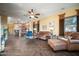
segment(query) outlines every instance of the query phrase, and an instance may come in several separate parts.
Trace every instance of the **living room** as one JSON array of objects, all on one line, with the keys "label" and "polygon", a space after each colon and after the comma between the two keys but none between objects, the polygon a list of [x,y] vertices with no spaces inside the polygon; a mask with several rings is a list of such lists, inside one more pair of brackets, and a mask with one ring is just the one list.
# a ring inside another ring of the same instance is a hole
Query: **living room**
[{"label": "living room", "polygon": [[0,9],[0,15],[1,13],[0,20],[1,33],[0,37],[1,35],[0,39],[1,37],[0,44],[1,42],[0,48],[0,52],[1,50],[0,54],[6,56],[28,56],[26,55],[33,56],[50,56],[67,55],[69,56],[74,55],[79,55],[78,53],[79,49],[79,39],[78,41],[79,37],[78,38],[79,34],[79,4],[77,3],[46,3],[47,4],[41,3],[36,4],[34,3],[25,4],[21,3],[10,3],[12,4],[6,3],[2,3],[4,4],[0,4],[0,7],[3,9]]}]

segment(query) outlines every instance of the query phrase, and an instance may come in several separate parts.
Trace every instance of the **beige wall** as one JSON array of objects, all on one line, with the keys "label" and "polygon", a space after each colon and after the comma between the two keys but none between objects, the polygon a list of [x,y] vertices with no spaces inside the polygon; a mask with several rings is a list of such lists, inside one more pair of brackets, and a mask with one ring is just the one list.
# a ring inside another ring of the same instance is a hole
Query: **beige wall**
[{"label": "beige wall", "polygon": [[14,30],[14,24],[8,24],[8,29],[10,34],[12,34]]},{"label": "beige wall", "polygon": [[[47,31],[50,31],[49,22],[55,21],[53,22],[55,23],[54,28],[55,28],[53,32],[55,33],[53,34],[59,35],[59,19],[58,15],[65,13],[65,17],[67,17],[71,16],[76,15],[76,11],[74,10],[79,9],[78,7],[72,7],[74,8],[70,8],[62,11],[57,12],[54,14],[45,18],[40,19],[40,31],[44,31],[42,28],[43,25],[46,25],[47,27]],[[46,30],[45,29],[45,31],[46,31]]]},{"label": "beige wall", "polygon": [[7,16],[1,16],[1,25],[6,27],[7,25],[7,18],[8,20]]},{"label": "beige wall", "polygon": [[45,18],[41,20],[40,21],[40,31],[43,31],[42,26],[45,25],[47,26],[47,29],[44,31],[50,31],[51,29],[51,27],[49,27],[49,23],[52,22],[54,22],[54,30],[56,31],[53,31],[55,35],[56,33],[58,36],[59,30],[58,32],[59,27],[59,23],[58,16],[56,15],[52,15],[54,16],[50,16]]}]

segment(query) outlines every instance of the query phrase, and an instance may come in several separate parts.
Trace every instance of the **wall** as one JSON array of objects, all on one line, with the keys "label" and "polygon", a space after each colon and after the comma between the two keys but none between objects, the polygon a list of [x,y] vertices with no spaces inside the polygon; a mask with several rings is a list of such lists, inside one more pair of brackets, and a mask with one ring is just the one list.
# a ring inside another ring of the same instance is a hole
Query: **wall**
[{"label": "wall", "polygon": [[74,10],[79,9],[79,7],[72,7],[74,8],[69,8],[62,11],[56,12],[56,13],[49,16],[45,18],[40,19],[40,31],[44,31],[43,29],[42,28],[43,25],[47,25],[47,29],[45,31],[49,31],[50,31],[49,22],[53,22],[52,21],[55,23],[54,28],[55,28],[53,32],[54,34],[59,35],[59,16],[58,15],[65,13],[65,17],[67,17],[71,16],[76,15],[76,11]]},{"label": "wall", "polygon": [[7,21],[8,25],[9,34],[12,34],[14,30],[14,24],[15,18],[13,17],[8,17],[8,23]]},{"label": "wall", "polygon": [[15,23],[17,22],[18,18],[16,17],[8,17],[8,23],[7,21],[8,25],[8,29],[10,34],[13,34],[14,32],[14,28],[16,24]]},{"label": "wall", "polygon": [[49,26],[50,21],[51,22],[54,22],[54,30],[56,31],[52,31],[55,33],[53,34],[58,34],[59,31],[57,30],[59,29],[58,24],[59,26],[58,16],[56,15],[52,15],[54,16],[50,16],[45,18],[41,20],[40,21],[40,31],[43,31],[43,30],[42,27],[43,25],[47,25],[47,29],[45,30],[44,31],[50,31],[51,29]]},{"label": "wall", "polygon": [[12,34],[14,30],[14,24],[8,24],[8,29],[10,34]]},{"label": "wall", "polygon": [[6,27],[7,25],[7,16],[1,16],[1,25]]}]

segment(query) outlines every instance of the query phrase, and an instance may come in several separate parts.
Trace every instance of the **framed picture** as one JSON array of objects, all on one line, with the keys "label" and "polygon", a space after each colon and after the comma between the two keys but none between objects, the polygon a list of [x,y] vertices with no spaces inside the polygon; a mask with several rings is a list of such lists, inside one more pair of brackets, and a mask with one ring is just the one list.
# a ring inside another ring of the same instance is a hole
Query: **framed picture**
[{"label": "framed picture", "polygon": [[43,25],[42,28],[42,30],[47,30],[47,25]]},{"label": "framed picture", "polygon": [[55,26],[55,22],[53,21],[51,22],[49,22],[49,27],[54,27]]}]

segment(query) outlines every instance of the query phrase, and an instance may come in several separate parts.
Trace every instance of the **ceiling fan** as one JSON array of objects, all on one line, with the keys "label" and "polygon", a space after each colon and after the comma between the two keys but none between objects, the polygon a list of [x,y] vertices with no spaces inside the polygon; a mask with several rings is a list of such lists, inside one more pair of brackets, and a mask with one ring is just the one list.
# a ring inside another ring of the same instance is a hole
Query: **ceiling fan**
[{"label": "ceiling fan", "polygon": [[30,18],[39,18],[37,17],[41,14],[39,13],[35,13],[33,9],[32,9],[28,11],[29,17]]}]

